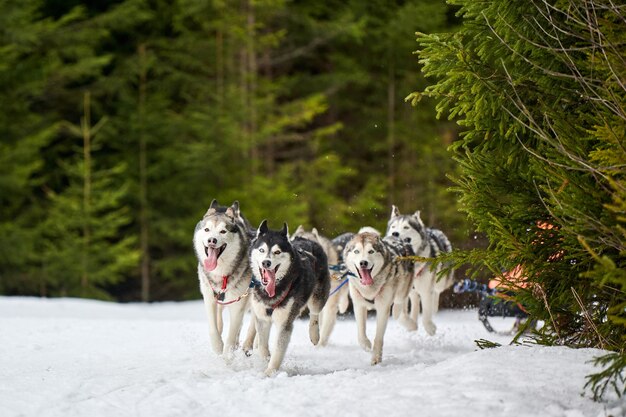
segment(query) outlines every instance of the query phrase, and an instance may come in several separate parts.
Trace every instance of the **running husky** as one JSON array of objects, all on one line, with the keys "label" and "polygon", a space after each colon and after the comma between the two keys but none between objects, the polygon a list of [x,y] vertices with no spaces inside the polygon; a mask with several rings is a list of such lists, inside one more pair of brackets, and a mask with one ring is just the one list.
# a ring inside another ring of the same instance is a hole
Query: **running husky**
[{"label": "running husky", "polygon": [[336,322],[337,313],[345,313],[349,307],[348,286],[343,283],[342,273],[338,270],[340,267],[340,250],[330,240],[319,234],[315,227],[308,233],[301,224],[291,236],[292,240],[298,237],[310,240],[319,243],[323,249],[327,257],[330,277],[330,295],[319,317],[321,330],[319,345],[326,346],[333,329]]},{"label": "running husky", "polygon": [[[441,277],[440,273],[444,267],[441,263],[431,270],[429,263],[421,262],[415,262],[413,284],[409,296],[411,303],[410,317],[417,322],[419,312],[420,300],[423,314],[422,320],[426,332],[430,335],[435,335],[436,327],[432,320],[433,314],[437,312],[440,293],[451,286],[454,281],[454,271],[450,271]],[[416,211],[413,215],[401,215],[398,209],[394,204],[388,224],[386,234],[400,239],[410,244],[416,256],[432,258],[436,258],[439,254],[451,252],[452,248],[448,238],[439,229],[426,228],[420,217],[420,211]]]},{"label": "running husky", "polygon": [[[309,310],[309,336],[315,346],[320,340],[319,315],[328,298],[330,286],[327,259],[322,247],[316,242],[298,237],[290,241],[288,237],[288,228],[286,222],[281,231],[268,230],[267,222],[265,219],[258,229],[256,237],[251,244],[250,257],[250,265],[255,278],[261,285],[254,290],[252,306],[256,319],[259,352],[264,359],[270,359],[264,374],[269,376],[277,372],[281,364],[290,340],[294,321],[306,306]],[[269,344],[270,330],[273,322],[278,330],[276,345],[270,358]]]},{"label": "running husky", "polygon": [[[410,250],[399,239],[392,237],[382,238],[377,233],[363,232],[354,236],[346,245],[343,255],[347,267],[357,278],[349,280],[350,296],[353,302],[359,344],[367,351],[372,350],[371,364],[376,365],[382,361],[383,340],[392,303],[397,303],[401,305],[406,302],[411,282],[413,263],[405,261],[395,261],[398,256],[410,255]],[[366,335],[366,326],[367,312],[371,309],[376,309],[377,324],[373,347]]]},{"label": "running husky", "polygon": [[[239,204],[236,200],[230,207],[222,207],[214,199],[202,220],[196,224],[193,241],[195,252],[198,259],[198,275],[200,287],[209,321],[209,334],[213,351],[218,354],[230,355],[237,348],[244,315],[250,305],[247,297],[252,275],[247,259],[250,243],[250,238],[246,220],[240,215]],[[230,325],[225,345],[222,339],[222,312],[225,307],[230,310]]]}]

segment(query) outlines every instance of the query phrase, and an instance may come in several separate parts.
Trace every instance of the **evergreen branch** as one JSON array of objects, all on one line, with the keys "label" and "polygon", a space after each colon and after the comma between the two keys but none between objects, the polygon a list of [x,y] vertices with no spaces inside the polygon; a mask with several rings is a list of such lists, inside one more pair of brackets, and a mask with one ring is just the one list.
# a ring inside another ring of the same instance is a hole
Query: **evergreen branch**
[{"label": "evergreen branch", "polygon": [[599,344],[600,348],[604,349],[606,345],[606,341],[599,332],[588,311],[585,307],[582,300],[579,295],[574,288],[575,287],[570,287],[576,301],[579,305],[582,313],[589,325],[594,331],[598,339]]},{"label": "evergreen branch", "polygon": [[612,388],[615,393],[618,397],[626,396],[626,365],[626,353],[622,352],[614,352],[598,357],[593,360],[595,366],[607,366],[602,371],[587,376],[587,381],[584,388],[591,388],[594,400],[599,401],[603,398],[608,388]]}]

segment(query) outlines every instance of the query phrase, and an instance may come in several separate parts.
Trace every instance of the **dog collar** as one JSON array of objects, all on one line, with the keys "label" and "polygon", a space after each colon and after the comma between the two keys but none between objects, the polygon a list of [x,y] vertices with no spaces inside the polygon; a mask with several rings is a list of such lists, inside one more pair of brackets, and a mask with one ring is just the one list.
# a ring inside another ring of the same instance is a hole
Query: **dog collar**
[{"label": "dog collar", "polygon": [[371,299],[366,298],[356,286],[353,287],[362,299],[368,302],[373,304],[374,303],[376,298],[381,294],[385,286],[385,284],[383,284],[373,298]]},{"label": "dog collar", "polygon": [[291,289],[293,282],[294,281],[291,281],[287,289],[279,300],[266,310],[269,316],[270,315],[271,315],[275,309],[279,307],[285,299],[289,293]]}]

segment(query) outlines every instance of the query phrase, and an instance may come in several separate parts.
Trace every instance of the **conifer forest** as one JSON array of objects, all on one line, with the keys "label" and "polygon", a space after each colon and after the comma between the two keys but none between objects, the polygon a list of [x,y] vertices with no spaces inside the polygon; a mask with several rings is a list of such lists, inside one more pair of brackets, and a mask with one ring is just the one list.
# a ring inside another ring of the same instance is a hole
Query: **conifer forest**
[{"label": "conifer forest", "polygon": [[536,319],[546,323],[534,337],[539,343],[601,348],[611,352],[597,360],[602,366],[589,382],[599,397],[607,388],[622,392],[626,356],[626,4],[611,0],[483,0],[398,0],[394,1],[220,0],[26,0],[0,1],[0,295],[85,297],[119,301],[156,301],[200,298],[192,240],[194,227],[214,198],[224,205],[238,200],[243,214],[255,228],[264,218],[274,225],[315,227],[329,238],[370,225],[384,232],[393,204],[406,214],[419,210],[425,224],[445,231],[455,250],[443,259],[456,268],[457,277],[484,280],[518,268],[524,280],[511,282],[515,299]]}]

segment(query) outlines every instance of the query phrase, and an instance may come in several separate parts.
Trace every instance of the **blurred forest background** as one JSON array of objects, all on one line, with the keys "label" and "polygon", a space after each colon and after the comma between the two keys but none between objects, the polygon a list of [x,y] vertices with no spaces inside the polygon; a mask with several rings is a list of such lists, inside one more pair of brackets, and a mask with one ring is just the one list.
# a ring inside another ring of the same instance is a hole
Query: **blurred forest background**
[{"label": "blurred forest background", "polygon": [[455,123],[435,120],[434,100],[424,99],[416,109],[403,101],[410,92],[427,88],[414,52],[415,34],[452,31],[460,19],[443,0],[372,1],[196,0],[163,1],[159,0],[27,0],[0,4],[0,294],[91,297],[124,301],[198,298],[196,264],[191,244],[193,228],[214,197],[224,204],[239,200],[244,214],[255,225],[267,217],[274,226],[286,220],[293,229],[299,224],[316,228],[329,237],[367,225],[384,229],[393,203],[406,213],[420,209],[427,224],[442,229],[457,247],[469,247],[476,241],[449,188],[448,174],[456,168],[446,149],[459,136]]}]

